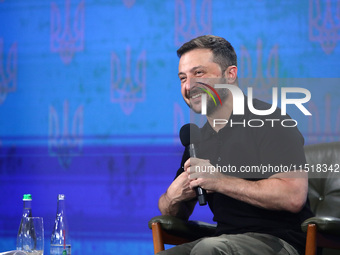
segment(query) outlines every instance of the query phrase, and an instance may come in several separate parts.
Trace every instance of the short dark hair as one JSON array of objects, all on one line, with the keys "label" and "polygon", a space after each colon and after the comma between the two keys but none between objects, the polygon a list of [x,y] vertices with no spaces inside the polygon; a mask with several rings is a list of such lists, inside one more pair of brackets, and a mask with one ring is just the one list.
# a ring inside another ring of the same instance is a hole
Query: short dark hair
[{"label": "short dark hair", "polygon": [[224,38],[212,35],[203,35],[205,36],[200,36],[189,41],[184,44],[177,50],[177,54],[179,58],[184,54],[194,49],[210,49],[213,54],[213,62],[219,64],[223,72],[227,67],[233,65],[237,66],[237,56],[235,51],[232,45],[226,40]]}]

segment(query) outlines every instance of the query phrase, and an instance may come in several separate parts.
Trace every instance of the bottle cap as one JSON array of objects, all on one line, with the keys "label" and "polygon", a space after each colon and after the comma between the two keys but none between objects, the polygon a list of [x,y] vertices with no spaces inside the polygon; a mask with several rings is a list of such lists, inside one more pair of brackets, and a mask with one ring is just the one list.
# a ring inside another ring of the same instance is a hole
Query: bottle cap
[{"label": "bottle cap", "polygon": [[59,194],[58,196],[58,200],[64,200],[65,196],[64,194]]},{"label": "bottle cap", "polygon": [[30,194],[24,194],[23,197],[23,201],[31,201],[32,199],[32,195]]}]

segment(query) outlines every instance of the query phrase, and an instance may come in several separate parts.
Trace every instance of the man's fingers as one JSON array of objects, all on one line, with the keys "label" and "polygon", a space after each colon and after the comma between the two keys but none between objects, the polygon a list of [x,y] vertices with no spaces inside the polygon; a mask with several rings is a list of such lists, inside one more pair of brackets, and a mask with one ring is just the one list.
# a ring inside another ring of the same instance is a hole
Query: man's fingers
[{"label": "man's fingers", "polygon": [[200,185],[198,185],[198,180],[194,180],[190,182],[190,188],[192,189]]},{"label": "man's fingers", "polygon": [[201,177],[200,174],[201,173],[195,172],[191,173],[190,172],[189,179],[196,179]]},{"label": "man's fingers", "polygon": [[190,167],[191,163],[190,164],[191,160],[190,157],[184,164],[184,170],[187,171],[187,168]]}]

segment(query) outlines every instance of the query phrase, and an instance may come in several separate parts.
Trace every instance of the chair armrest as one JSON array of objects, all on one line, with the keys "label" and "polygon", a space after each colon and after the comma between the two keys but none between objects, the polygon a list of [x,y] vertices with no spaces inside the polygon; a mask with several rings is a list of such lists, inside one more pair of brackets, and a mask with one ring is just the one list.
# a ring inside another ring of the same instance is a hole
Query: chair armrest
[{"label": "chair armrest", "polygon": [[340,218],[330,217],[320,216],[318,217],[313,217],[305,220],[301,225],[301,227],[302,231],[307,232],[308,224],[315,224],[317,227],[318,232],[322,233],[323,234],[328,234],[340,236]]},{"label": "chair armrest", "polygon": [[151,219],[148,224],[149,228],[152,229],[152,223],[156,222],[160,223],[163,230],[169,234],[176,235],[191,240],[195,240],[202,237],[210,236],[214,235],[216,229],[216,225],[203,222],[199,221],[186,221],[173,216],[156,216]]}]

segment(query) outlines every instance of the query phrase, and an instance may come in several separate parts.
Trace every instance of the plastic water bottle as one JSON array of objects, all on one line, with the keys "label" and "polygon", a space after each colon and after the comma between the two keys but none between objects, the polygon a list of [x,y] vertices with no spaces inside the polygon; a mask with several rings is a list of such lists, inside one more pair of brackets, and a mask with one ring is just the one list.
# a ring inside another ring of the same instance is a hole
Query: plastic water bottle
[{"label": "plastic water bottle", "polygon": [[70,242],[67,222],[65,212],[65,197],[63,194],[59,194],[58,197],[58,203],[56,217],[54,227],[52,232],[50,250],[50,255],[71,255],[71,246]]},{"label": "plastic water bottle", "polygon": [[[35,236],[27,236],[28,233],[25,233],[24,229],[26,228],[24,226],[25,222],[25,218],[28,217],[32,217],[32,195],[30,194],[24,194],[23,197],[23,212],[21,220],[17,237],[17,241],[16,246],[17,250],[23,250],[24,248],[24,239],[26,243],[27,242],[34,242],[35,240]],[[25,240],[24,238],[25,236]]]}]

